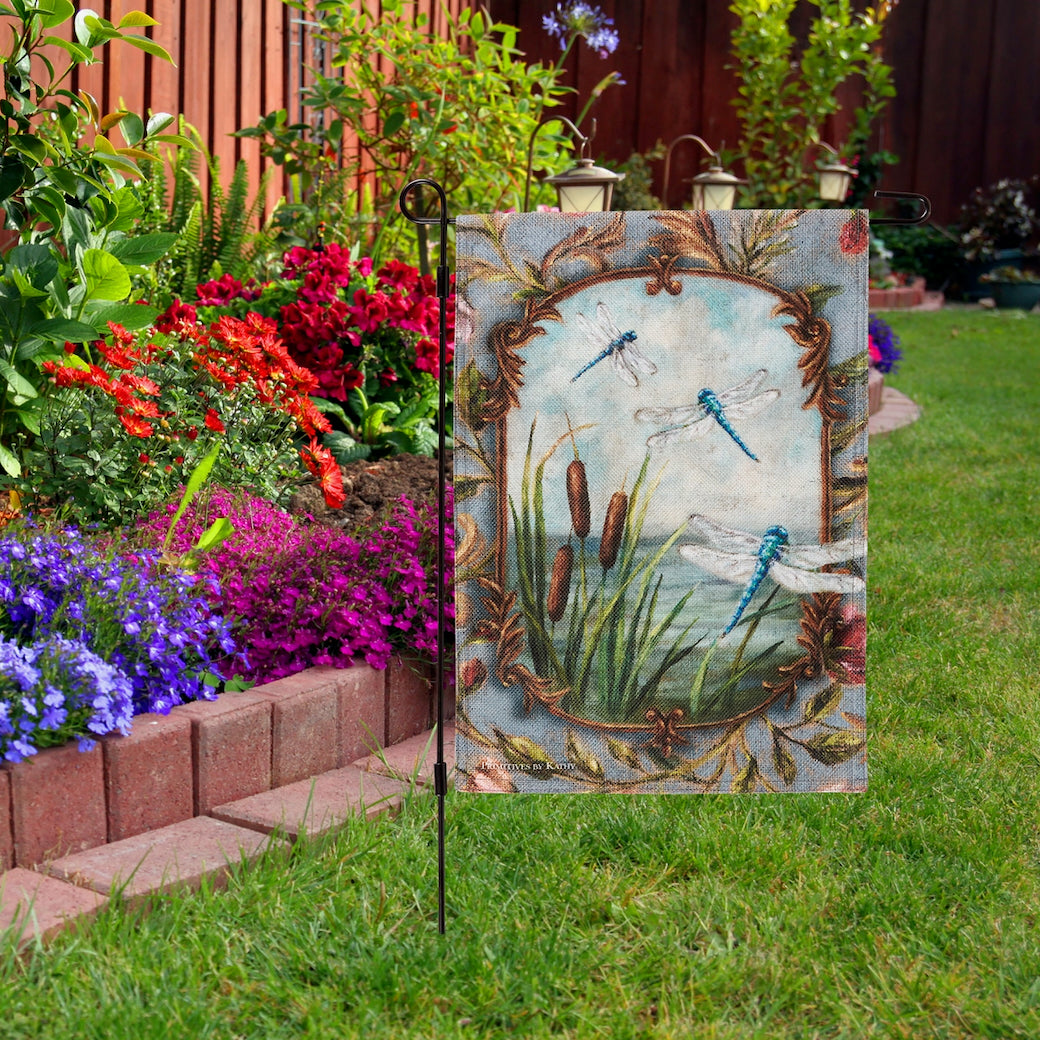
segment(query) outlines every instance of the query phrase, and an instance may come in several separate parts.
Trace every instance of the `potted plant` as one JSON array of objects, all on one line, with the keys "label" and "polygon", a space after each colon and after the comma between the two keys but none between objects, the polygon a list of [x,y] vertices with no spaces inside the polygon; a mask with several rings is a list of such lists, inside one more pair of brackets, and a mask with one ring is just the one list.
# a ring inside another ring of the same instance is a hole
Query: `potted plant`
[{"label": "potted plant", "polygon": [[980,282],[985,284],[991,291],[992,296],[998,308],[1018,308],[1030,310],[1040,302],[1040,275],[1032,271],[1005,264],[980,277]]},{"label": "potted plant", "polygon": [[1030,197],[1037,187],[1037,181],[1035,177],[1028,180],[1003,179],[986,188],[976,188],[961,210],[959,220],[960,240],[965,266],[963,285],[965,296],[971,300],[986,295],[986,287],[978,283],[981,276],[1000,266],[1021,266],[1025,248],[1040,226],[1035,210],[1030,203]]}]

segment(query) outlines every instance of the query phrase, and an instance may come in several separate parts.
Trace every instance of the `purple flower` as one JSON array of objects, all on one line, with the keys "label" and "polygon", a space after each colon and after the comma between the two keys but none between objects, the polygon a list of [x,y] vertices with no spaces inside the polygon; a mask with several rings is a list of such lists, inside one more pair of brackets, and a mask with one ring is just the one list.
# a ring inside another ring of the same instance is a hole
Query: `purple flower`
[{"label": "purple flower", "polygon": [[618,33],[613,28],[613,19],[606,16],[599,7],[577,0],[571,0],[567,3],[558,3],[555,11],[543,17],[543,27],[552,36],[559,37],[561,49],[565,50],[578,37],[583,37],[591,49],[597,52],[601,58],[605,58],[615,51],[619,43]]},{"label": "purple flower", "polygon": [[871,365],[884,374],[894,371],[902,357],[902,351],[898,348],[899,338],[885,320],[876,315],[870,314],[868,324],[868,346]]}]

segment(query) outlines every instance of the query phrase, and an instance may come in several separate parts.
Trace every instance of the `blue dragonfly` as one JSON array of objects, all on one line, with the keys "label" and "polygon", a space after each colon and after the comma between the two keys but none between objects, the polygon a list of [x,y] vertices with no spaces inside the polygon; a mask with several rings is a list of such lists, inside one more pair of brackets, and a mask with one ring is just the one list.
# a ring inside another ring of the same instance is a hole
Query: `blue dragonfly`
[{"label": "blue dragonfly", "polygon": [[696,402],[671,408],[652,407],[639,409],[634,415],[637,421],[662,425],[667,427],[647,438],[647,447],[654,449],[704,436],[711,428],[721,427],[745,454],[754,461],[759,460],[737,433],[729,420],[753,417],[781,396],[776,388],[757,393],[767,374],[767,369],[759,369],[740,383],[718,394],[706,387],[699,391]]},{"label": "blue dragonfly", "polygon": [[642,354],[635,345],[636,333],[632,330],[621,333],[614,322],[604,302],[598,302],[595,322],[582,313],[577,314],[575,319],[589,345],[600,352],[571,379],[572,383],[598,363],[609,357],[614,371],[621,380],[631,387],[637,387],[639,383],[637,372],[653,376],[657,371],[656,366]]},{"label": "blue dragonfly", "polygon": [[805,594],[827,591],[852,593],[864,590],[864,580],[854,574],[818,572],[821,566],[849,561],[863,551],[863,546],[849,539],[817,545],[790,545],[787,529],[779,525],[771,526],[762,537],[720,526],[700,515],[694,514],[689,517],[689,526],[707,540],[711,545],[682,544],[677,548],[681,557],[714,575],[734,583],[746,583],[738,606],[722,634],[726,635],[736,626],[751,600],[767,575],[786,588]]}]

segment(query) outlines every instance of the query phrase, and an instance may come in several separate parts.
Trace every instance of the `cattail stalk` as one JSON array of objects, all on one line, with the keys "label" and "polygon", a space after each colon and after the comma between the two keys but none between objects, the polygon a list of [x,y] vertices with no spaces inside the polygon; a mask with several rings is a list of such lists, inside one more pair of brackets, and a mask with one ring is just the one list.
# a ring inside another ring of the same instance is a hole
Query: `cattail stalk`
[{"label": "cattail stalk", "polygon": [[627,513],[628,498],[626,492],[618,491],[611,496],[604,523],[602,536],[599,549],[599,561],[605,572],[614,565],[623,538]]},{"label": "cattail stalk", "polygon": [[578,538],[583,540],[588,536],[591,525],[591,513],[587,481],[584,463],[575,458],[567,467],[566,478],[567,494],[574,531]]},{"label": "cattail stalk", "polygon": [[574,559],[574,551],[570,544],[561,547],[556,554],[552,568],[546,607],[550,621],[554,624],[561,619],[565,611],[570,589],[571,576]]}]

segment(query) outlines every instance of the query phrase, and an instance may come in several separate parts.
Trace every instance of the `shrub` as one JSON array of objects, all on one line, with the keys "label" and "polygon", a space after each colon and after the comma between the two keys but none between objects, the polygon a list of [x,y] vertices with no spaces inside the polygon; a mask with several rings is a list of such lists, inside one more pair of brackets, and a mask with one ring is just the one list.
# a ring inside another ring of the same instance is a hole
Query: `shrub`
[{"label": "shrub", "polygon": [[[155,327],[135,335],[113,324],[110,337],[87,348],[87,361],[71,352],[62,360],[43,363],[55,386],[42,410],[37,435],[22,442],[23,477],[5,481],[33,502],[66,502],[74,506],[78,521],[99,521],[109,526],[127,522],[171,495],[217,441],[222,447],[213,479],[253,485],[273,497],[284,493],[287,480],[302,475],[301,458],[319,478],[331,507],[342,502],[339,469],[314,437],[330,426],[306,396],[315,386],[314,376],[291,360],[273,322],[255,315],[243,320],[225,315],[207,329],[196,321],[195,309],[177,304],[160,317]],[[311,438],[311,446],[301,453],[293,441],[301,432]]]},{"label": "shrub", "polygon": [[[277,321],[279,333],[295,363],[314,373],[313,395],[338,429],[324,441],[340,461],[399,452],[432,455],[436,446],[437,380],[439,369],[439,303],[433,278],[404,263],[392,260],[374,272],[370,258],[352,258],[349,252],[334,243],[316,248],[295,247],[284,254],[282,277],[259,287],[227,276],[198,286],[195,292],[204,316],[257,313]],[[449,296],[447,318],[449,337],[454,331],[454,298]]]},{"label": "shrub", "polygon": [[[235,531],[216,548],[199,556],[199,568],[217,579],[210,597],[212,606],[234,620],[236,637],[243,650],[224,665],[258,682],[270,681],[316,665],[343,667],[362,659],[375,668],[385,668],[394,652],[436,655],[436,578],[437,521],[434,510],[402,500],[385,521],[355,535],[295,518],[271,503],[246,493],[215,487],[194,501],[175,528],[170,551],[186,552],[215,518],[228,517]],[[139,534],[146,544],[157,545],[166,533],[174,503],[139,523]],[[449,524],[446,560],[451,565],[453,544]]]}]

